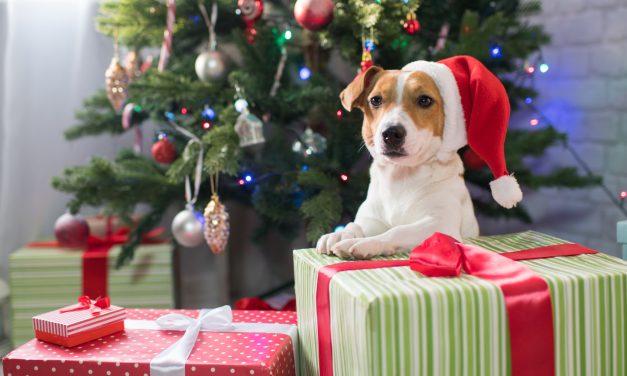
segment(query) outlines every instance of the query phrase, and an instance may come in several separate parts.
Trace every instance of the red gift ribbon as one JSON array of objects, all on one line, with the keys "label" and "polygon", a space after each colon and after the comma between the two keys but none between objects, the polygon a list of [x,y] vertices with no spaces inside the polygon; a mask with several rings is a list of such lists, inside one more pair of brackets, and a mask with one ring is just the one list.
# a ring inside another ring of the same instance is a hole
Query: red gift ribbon
[{"label": "red gift ribbon", "polygon": [[512,372],[513,376],[554,376],[554,342],[551,298],[549,288],[543,279],[523,264],[515,261],[587,254],[594,254],[598,252],[576,244],[560,244],[501,254],[486,250],[478,246],[460,243],[453,238],[440,233],[435,233],[412,251],[409,260],[380,260],[344,262],[322,267],[318,273],[316,293],[320,376],[333,376],[333,364],[331,335],[329,287],[331,280],[336,273],[347,271],[406,266],[429,277],[457,277],[462,271],[497,284],[504,295],[509,326]]},{"label": "red gift ribbon", "polygon": [[109,297],[99,297],[93,301],[90,297],[85,295],[78,298],[78,304],[64,308],[59,310],[60,313],[64,313],[89,309],[93,315],[98,315],[102,309],[110,308],[110,301]]},{"label": "red gift ribbon", "polygon": [[[128,227],[122,227],[114,233],[108,233],[105,238],[101,238],[91,235],[88,237],[86,247],[83,251],[82,256],[82,294],[92,299],[108,296],[108,254],[113,246],[123,244],[127,242],[130,231]],[[142,238],[142,244],[157,244],[167,242],[167,240],[156,238],[164,232],[164,228],[157,228],[145,234]],[[63,247],[56,241],[48,242],[36,242],[28,244],[28,247],[38,248]]]}]

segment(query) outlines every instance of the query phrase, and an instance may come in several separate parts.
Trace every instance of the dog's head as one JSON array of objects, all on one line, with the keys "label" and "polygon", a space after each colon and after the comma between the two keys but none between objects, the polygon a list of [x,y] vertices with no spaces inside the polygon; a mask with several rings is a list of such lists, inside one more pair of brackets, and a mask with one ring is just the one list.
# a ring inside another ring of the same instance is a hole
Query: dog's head
[{"label": "dog's head", "polygon": [[406,166],[418,166],[436,155],[441,144],[444,125],[444,103],[438,87],[432,78],[424,72],[416,71],[385,70],[375,66],[355,78],[340,94],[342,105],[349,111],[358,107],[364,114],[362,133],[365,144],[375,160]]}]

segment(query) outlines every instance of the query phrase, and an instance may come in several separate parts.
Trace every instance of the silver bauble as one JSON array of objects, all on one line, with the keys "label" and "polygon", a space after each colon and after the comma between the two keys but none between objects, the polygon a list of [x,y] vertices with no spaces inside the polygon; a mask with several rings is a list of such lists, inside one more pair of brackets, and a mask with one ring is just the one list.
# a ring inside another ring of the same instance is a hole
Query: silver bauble
[{"label": "silver bauble", "polygon": [[195,62],[195,70],[200,80],[207,82],[210,81],[216,81],[224,79],[228,70],[227,67],[228,61],[226,56],[222,52],[215,50],[211,50],[200,53]]},{"label": "silver bauble", "polygon": [[301,135],[300,140],[295,141],[292,146],[292,150],[296,153],[301,154],[306,157],[316,154],[324,153],[327,147],[327,142],[326,138],[318,133],[314,132],[311,128],[307,128],[303,134]]},{"label": "silver bauble", "polygon": [[201,244],[204,239],[203,228],[203,224],[194,212],[188,209],[185,209],[176,215],[173,220],[171,229],[174,237],[178,243],[186,247],[195,247]]}]

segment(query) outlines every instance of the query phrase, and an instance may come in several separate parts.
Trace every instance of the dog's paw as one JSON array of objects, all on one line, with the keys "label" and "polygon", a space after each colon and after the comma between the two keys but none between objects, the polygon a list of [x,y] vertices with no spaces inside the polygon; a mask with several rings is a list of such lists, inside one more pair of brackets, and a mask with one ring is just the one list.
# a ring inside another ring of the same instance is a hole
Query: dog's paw
[{"label": "dog's paw", "polygon": [[316,249],[318,253],[327,254],[332,254],[331,248],[339,242],[350,239],[363,238],[364,236],[363,232],[360,226],[354,223],[349,223],[344,229],[331,233],[322,236],[317,242]]},{"label": "dog's paw", "polygon": [[390,255],[396,253],[396,247],[385,241],[372,237],[368,238],[354,239],[349,239],[341,241],[336,244],[331,248],[331,252],[340,257],[347,258],[367,259],[378,256],[385,255]]}]

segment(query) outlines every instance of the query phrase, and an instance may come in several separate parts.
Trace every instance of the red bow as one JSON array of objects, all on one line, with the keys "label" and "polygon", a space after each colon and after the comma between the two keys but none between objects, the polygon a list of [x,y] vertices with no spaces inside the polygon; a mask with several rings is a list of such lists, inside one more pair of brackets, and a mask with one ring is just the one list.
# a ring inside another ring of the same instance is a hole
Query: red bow
[{"label": "red bow", "polygon": [[78,304],[59,310],[60,313],[63,313],[76,311],[90,309],[92,315],[96,315],[100,313],[102,309],[110,308],[110,297],[99,297],[95,300],[91,300],[87,295],[77,298]]}]

